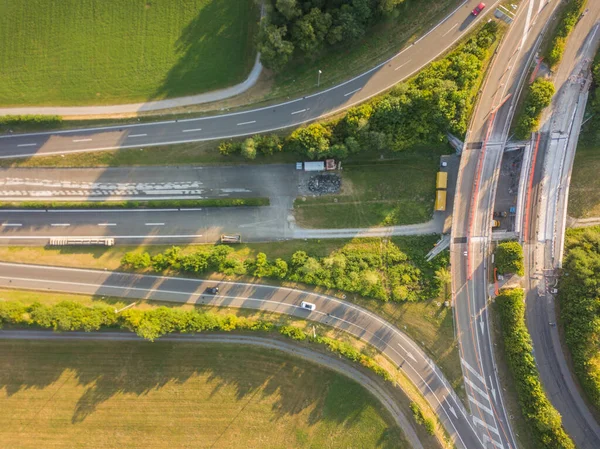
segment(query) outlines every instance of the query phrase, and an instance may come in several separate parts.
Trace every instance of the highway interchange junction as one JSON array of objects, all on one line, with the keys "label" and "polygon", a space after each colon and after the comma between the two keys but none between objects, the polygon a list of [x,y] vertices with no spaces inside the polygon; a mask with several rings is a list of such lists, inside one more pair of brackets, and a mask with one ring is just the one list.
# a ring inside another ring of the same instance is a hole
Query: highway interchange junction
[{"label": "highway interchange junction", "polygon": [[[125,273],[7,263],[0,263],[0,286],[5,287],[207,304],[265,310],[302,317],[344,330],[378,349],[403,371],[430,404],[457,448],[517,449],[517,441],[504,401],[495,359],[489,312],[489,269],[492,241],[514,237],[524,244],[529,271],[527,316],[541,378],[554,407],[561,413],[565,430],[580,449],[600,449],[600,428],[577,389],[561,347],[557,329],[547,325],[554,320],[553,280],[545,274],[561,266],[569,178],[587,96],[590,63],[600,43],[600,2],[588,1],[588,12],[577,25],[555,77],[557,92],[547,124],[527,142],[512,142],[509,131],[520,96],[545,33],[559,4],[557,0],[522,0],[489,66],[466,137],[455,145],[460,156],[450,210],[425,224],[371,229],[309,230],[296,226],[289,213],[304,175],[291,165],[109,169],[3,169],[0,184],[0,201],[48,198],[75,201],[91,197],[138,199],[176,198],[269,197],[271,206],[258,208],[132,210],[128,211],[94,210],[49,211],[2,210],[1,245],[45,245],[52,238],[113,238],[118,243],[213,243],[221,233],[240,234],[250,241],[448,233],[452,273],[452,305],[466,395],[464,404],[431,358],[407,335],[377,315],[341,299],[302,290],[235,282],[221,282],[219,294],[209,298],[203,293],[212,282]],[[361,75],[336,86],[279,104],[213,116],[106,127],[0,135],[0,159],[136,148],[238,137],[295,127],[338,112],[369,99],[413,75],[464,37],[478,23],[489,20],[503,1],[490,1],[476,17],[470,13],[479,2],[467,0],[429,31],[393,57]],[[490,217],[507,195],[517,204],[508,228],[492,232]],[[317,305],[309,314],[299,307],[302,300]],[[27,338],[6,333],[3,338]]]}]

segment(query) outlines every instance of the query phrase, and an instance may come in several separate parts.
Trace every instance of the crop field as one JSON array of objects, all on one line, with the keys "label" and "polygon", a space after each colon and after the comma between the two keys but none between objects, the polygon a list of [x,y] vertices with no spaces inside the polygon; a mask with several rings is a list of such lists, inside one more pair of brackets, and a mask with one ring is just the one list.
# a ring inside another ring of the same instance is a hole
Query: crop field
[{"label": "crop field", "polygon": [[242,81],[248,74],[254,62],[253,42],[258,20],[258,9],[252,0],[30,0],[24,1],[0,0],[0,80],[0,106],[40,105],[72,105],[126,103],[187,95],[226,87]]},{"label": "crop field", "polygon": [[127,342],[56,342],[0,341],[0,384],[0,446],[14,448],[190,448],[375,448],[407,448],[399,430],[394,427],[382,406],[359,385],[331,371],[277,352],[248,347],[222,345]]}]

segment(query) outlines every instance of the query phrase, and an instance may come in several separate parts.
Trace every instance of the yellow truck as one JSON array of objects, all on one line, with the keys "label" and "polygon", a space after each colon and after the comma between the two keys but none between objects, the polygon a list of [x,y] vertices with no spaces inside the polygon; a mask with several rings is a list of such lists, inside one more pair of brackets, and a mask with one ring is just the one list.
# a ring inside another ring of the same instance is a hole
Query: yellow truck
[{"label": "yellow truck", "polygon": [[448,179],[448,173],[446,172],[437,172],[436,181],[436,189],[447,189]]},{"label": "yellow truck", "polygon": [[437,190],[436,193],[435,207],[435,211],[445,211],[446,209],[446,191],[444,190]]}]

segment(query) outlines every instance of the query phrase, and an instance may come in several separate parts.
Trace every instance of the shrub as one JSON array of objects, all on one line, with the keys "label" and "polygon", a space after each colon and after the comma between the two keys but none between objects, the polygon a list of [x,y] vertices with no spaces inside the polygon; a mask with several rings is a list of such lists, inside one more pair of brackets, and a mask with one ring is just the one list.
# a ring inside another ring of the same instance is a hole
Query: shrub
[{"label": "shrub", "polygon": [[123,257],[120,264],[126,268],[141,269],[150,267],[151,263],[151,258],[148,252],[127,252]]},{"label": "shrub", "polygon": [[525,323],[525,310],[523,290],[518,289],[504,290],[496,298],[496,307],[498,312],[504,343],[504,353],[515,384],[519,403],[524,417],[537,443],[536,447],[552,449],[575,449],[574,444],[562,427],[561,416],[551,404],[546,395],[540,380],[533,354],[533,349],[530,336]]},{"label": "shrub", "polygon": [[562,58],[567,39],[570,34],[577,23],[585,5],[588,0],[569,0],[566,4],[559,18],[559,24],[556,30],[555,35],[547,52],[546,61],[551,68],[554,68],[559,63]]},{"label": "shrub", "polygon": [[245,158],[251,160],[255,159],[256,157],[256,146],[255,142],[253,138],[248,138],[243,141],[243,142],[241,146],[241,155]]},{"label": "shrub", "polygon": [[283,335],[287,337],[291,338],[295,340],[302,341],[306,339],[307,337],[306,333],[300,329],[292,326],[283,326],[279,328],[279,332]]},{"label": "shrub", "polygon": [[515,241],[509,241],[505,242],[501,242],[497,247],[495,251],[495,262],[497,270],[502,274],[516,274],[520,276],[524,276],[524,262],[523,249],[519,243]]},{"label": "shrub", "polygon": [[0,116],[0,132],[10,131],[14,129],[19,130],[50,128],[58,127],[62,122],[62,117],[55,115],[7,115],[5,116]]}]

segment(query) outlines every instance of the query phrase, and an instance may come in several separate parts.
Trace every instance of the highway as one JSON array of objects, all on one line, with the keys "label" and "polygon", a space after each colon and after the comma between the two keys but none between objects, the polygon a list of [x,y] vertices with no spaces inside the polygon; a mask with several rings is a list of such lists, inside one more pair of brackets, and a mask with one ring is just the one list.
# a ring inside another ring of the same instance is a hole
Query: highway
[{"label": "highway", "polygon": [[[349,333],[378,349],[398,366],[430,404],[458,448],[469,449],[484,447],[471,422],[462,404],[439,369],[417,344],[395,327],[376,315],[358,306],[329,296],[288,288],[254,284],[144,275],[115,272],[4,263],[0,262],[0,288],[27,289],[143,299],[180,303],[201,304],[224,307],[240,307],[282,313],[332,326]],[[311,312],[299,307],[302,300],[316,304],[316,310]],[[220,290],[217,296],[205,294],[207,288],[219,285]]]},{"label": "highway", "polygon": [[527,226],[523,235],[526,270],[527,324],[531,334],[542,383],[552,403],[562,416],[564,427],[579,449],[596,449],[600,447],[600,428],[580,394],[562,349],[559,332],[556,326],[555,294],[551,292],[558,279],[558,270],[562,265],[566,213],[570,178],[577,142],[586,104],[589,86],[588,80],[590,64],[600,44],[600,2],[591,2],[587,15],[578,23],[568,41],[563,59],[553,79],[557,92],[542,122],[539,138],[537,162],[532,173],[530,203],[524,213]]},{"label": "highway", "polygon": [[489,1],[484,11],[476,17],[471,15],[472,9],[478,4],[479,0],[465,0],[456,10],[435,27],[393,57],[361,75],[323,91],[276,105],[245,111],[204,117],[164,121],[152,123],[26,134],[9,134],[0,136],[0,158],[23,157],[116,149],[135,148],[220,139],[256,134],[299,125],[335,113],[364,101],[388,89],[419,71],[423,67],[446,51],[488,15],[500,1]]},{"label": "highway", "polygon": [[521,2],[514,21],[499,48],[490,68],[480,95],[465,142],[457,184],[453,215],[451,249],[452,280],[456,331],[459,343],[464,378],[473,418],[481,438],[485,440],[489,448],[517,449],[517,445],[503,401],[494,358],[494,347],[491,340],[488,306],[488,277],[487,264],[488,250],[491,239],[491,222],[497,181],[501,159],[515,107],[524,79],[532,62],[543,32],[558,3],[557,1],[529,0]]}]

